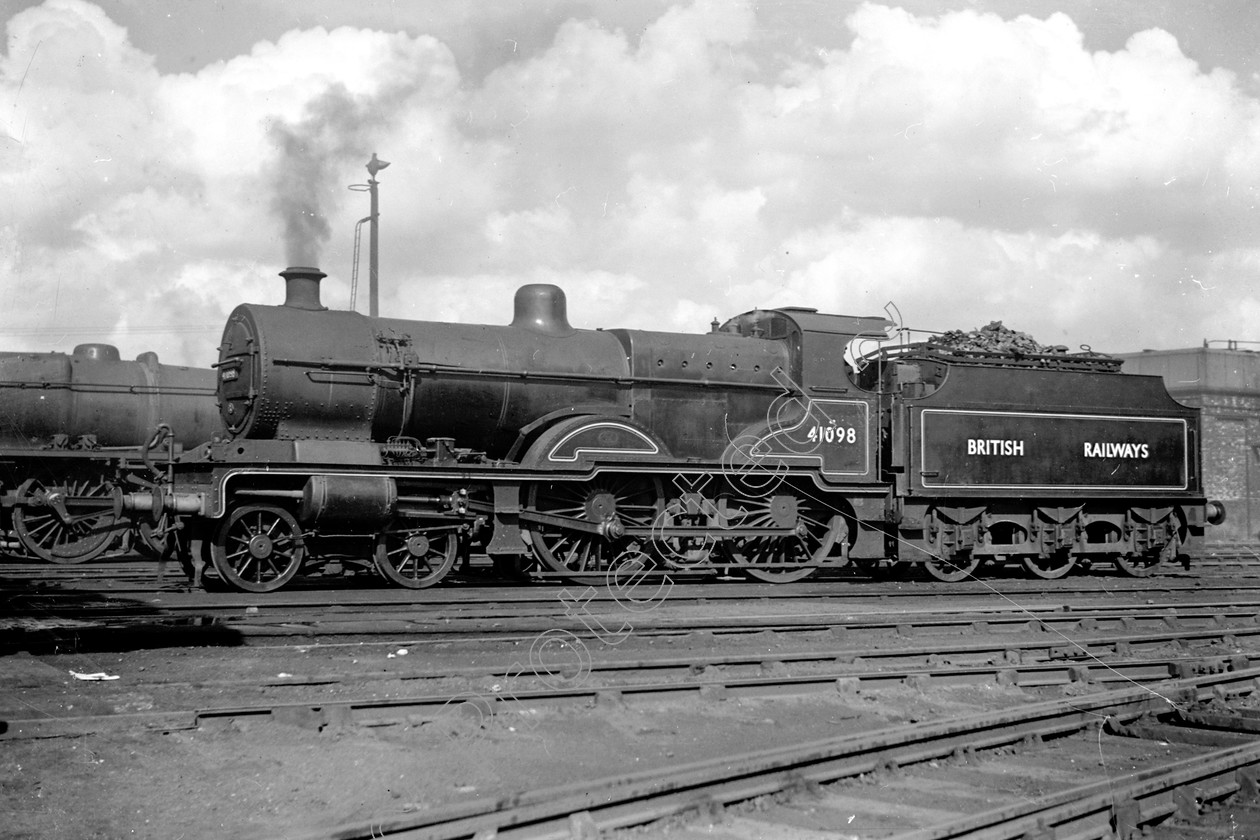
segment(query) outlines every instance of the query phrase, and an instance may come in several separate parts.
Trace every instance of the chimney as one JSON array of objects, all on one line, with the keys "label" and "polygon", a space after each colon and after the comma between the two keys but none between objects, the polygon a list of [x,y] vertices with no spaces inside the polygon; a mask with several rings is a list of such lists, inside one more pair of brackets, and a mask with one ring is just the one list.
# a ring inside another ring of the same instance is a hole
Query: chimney
[{"label": "chimney", "polygon": [[323,311],[328,308],[320,304],[319,283],[327,275],[315,267],[292,266],[279,273],[286,281],[286,297],[284,305],[293,308],[315,311]]}]

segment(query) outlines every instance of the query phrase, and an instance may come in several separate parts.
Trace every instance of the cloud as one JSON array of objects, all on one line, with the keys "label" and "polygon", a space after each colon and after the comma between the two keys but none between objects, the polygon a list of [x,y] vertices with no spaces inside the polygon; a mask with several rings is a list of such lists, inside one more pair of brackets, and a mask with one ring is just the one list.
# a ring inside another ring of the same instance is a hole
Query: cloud
[{"label": "cloud", "polygon": [[113,24],[96,7],[74,0],[59,0],[18,15],[9,24],[8,50],[0,63],[4,102],[10,106],[3,114],[3,155],[0,159],[0,183],[6,194],[5,224],[22,220],[25,236],[44,243],[72,224],[79,209],[139,184],[146,161],[133,142],[137,134],[143,132],[158,77],[150,59],[127,45],[125,31]]},{"label": "cloud", "polygon": [[[528,49],[504,48],[467,75],[450,45],[420,28],[388,32],[357,26],[296,29],[192,73],[166,73],[97,7],[80,0],[52,0],[11,17],[0,67],[0,186],[13,200],[0,211],[0,264],[7,295],[0,342],[16,349],[62,348],[75,332],[194,365],[213,361],[213,329],[239,301],[280,302],[285,263],[319,261],[328,305],[348,304],[355,223],[367,214],[366,197],[347,191],[374,151],[394,165],[381,173],[382,312],[400,317],[506,323],[517,284],[557,281],[568,290],[572,323],[692,331],[754,306],[801,305],[850,314],[879,314],[893,300],[907,325],[927,329],[969,328],[999,319],[1044,341],[1116,351],[1197,344],[1205,337],[1248,337],[1260,305],[1256,206],[1260,172],[1260,105],[1226,69],[1202,70],[1163,29],[1133,32],[1120,50],[1091,51],[1077,22],[1062,14],[1005,18],[968,9],[925,15],[871,2],[818,24],[819,31],[847,28],[849,39],[812,42],[808,28],[775,31],[754,3],[665,3],[650,21],[595,4],[530,34]],[[461,48],[503,40],[487,26],[460,38]],[[151,333],[165,323],[197,329]]]},{"label": "cloud", "polygon": [[961,11],[936,18],[917,18],[899,9],[865,5],[848,19],[855,36],[851,50],[829,53],[823,63],[799,62],[782,83],[764,89],[760,106],[748,108],[750,135],[770,137],[775,148],[797,152],[784,159],[787,165],[805,165],[812,152],[816,174],[840,175],[855,208],[866,212],[940,214],[997,227],[1020,228],[1083,225],[1124,235],[1163,225],[1190,231],[1206,206],[1227,213],[1246,213],[1246,203],[1222,189],[1225,184],[1243,185],[1253,196],[1257,170],[1248,156],[1258,119],[1257,102],[1242,95],[1228,71],[1201,74],[1167,33],[1155,30],[1135,34],[1122,52],[1090,54],[1082,48],[1082,35],[1065,15],[1004,21],[995,15]]},{"label": "cloud", "polygon": [[[4,229],[23,246],[10,257],[11,277],[24,281],[4,326],[22,338],[38,325],[76,324],[68,333],[52,329],[48,337],[60,347],[91,324],[101,331],[93,338],[135,345],[137,325],[187,322],[193,316],[221,325],[232,306],[243,299],[276,299],[280,281],[271,278],[286,262],[285,236],[294,237],[293,218],[305,219],[316,233],[328,236],[335,218],[339,228],[349,174],[366,160],[375,139],[407,130],[405,117],[433,102],[449,102],[459,82],[448,52],[433,39],[346,29],[300,31],[194,74],[159,76],[151,60],[128,45],[126,35],[94,6],[75,0],[54,0],[9,20],[9,50],[3,62],[3,91],[14,104],[6,129],[11,139],[0,172],[7,194],[17,197]],[[203,335],[197,348],[177,332],[152,338],[192,363],[209,364],[215,340]],[[208,284],[194,306],[182,278],[191,272]],[[266,265],[254,283],[241,283],[242,266]]]}]

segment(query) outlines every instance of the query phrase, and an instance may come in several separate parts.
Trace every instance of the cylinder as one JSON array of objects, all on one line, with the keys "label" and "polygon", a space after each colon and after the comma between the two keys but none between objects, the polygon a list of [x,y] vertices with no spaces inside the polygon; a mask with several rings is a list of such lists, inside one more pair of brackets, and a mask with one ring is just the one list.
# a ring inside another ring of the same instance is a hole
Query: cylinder
[{"label": "cylinder", "polygon": [[393,478],[372,476],[313,475],[308,480],[303,490],[299,519],[304,526],[313,527],[320,524],[353,522],[358,526],[383,524],[393,516],[397,508],[397,488]]}]

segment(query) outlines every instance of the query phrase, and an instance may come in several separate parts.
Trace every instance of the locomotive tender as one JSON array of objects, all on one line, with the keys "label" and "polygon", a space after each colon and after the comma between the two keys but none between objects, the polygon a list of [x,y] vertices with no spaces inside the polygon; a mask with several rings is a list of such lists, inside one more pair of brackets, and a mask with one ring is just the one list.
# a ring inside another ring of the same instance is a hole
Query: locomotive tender
[{"label": "locomotive tender", "polygon": [[762,580],[789,581],[849,563],[872,569],[884,561],[921,567],[940,580],[963,580],[983,561],[1017,562],[1042,579],[1063,576],[1078,562],[1109,561],[1128,574],[1144,576],[1185,549],[1217,512],[1200,491],[1198,413],[1171,400],[1159,378],[1119,374],[1119,362],[1093,353],[1006,356],[905,344],[846,359],[859,340],[886,341],[892,321],[790,308],[746,312],[700,336],[626,329],[580,330],[568,325],[564,292],[541,283],[520,288],[508,327],[410,321],[328,310],[318,301],[322,271],[288,268],[283,306],[241,305],[229,316],[217,364],[219,408],[226,436],[173,464],[173,484],[120,497],[121,508],[183,514],[196,575],[208,561],[231,586],[256,592],[280,588],[308,562],[369,547],[382,576],[415,589],[438,582],[472,544],[508,568],[530,567],[582,582],[643,571],[646,563],[674,569],[739,570]]},{"label": "locomotive tender", "polygon": [[[119,534],[134,531],[139,545],[160,553],[164,528],[147,518],[132,522],[119,516],[114,504],[115,489],[154,482],[160,478],[143,462],[152,446],[191,447],[208,441],[218,430],[215,371],[161,364],[155,352],[142,353],[133,361],[123,361],[116,346],[94,343],[77,345],[71,354],[0,352],[0,525],[22,552],[56,563],[83,563],[108,549]],[[170,430],[170,440],[153,440],[159,426]]]}]

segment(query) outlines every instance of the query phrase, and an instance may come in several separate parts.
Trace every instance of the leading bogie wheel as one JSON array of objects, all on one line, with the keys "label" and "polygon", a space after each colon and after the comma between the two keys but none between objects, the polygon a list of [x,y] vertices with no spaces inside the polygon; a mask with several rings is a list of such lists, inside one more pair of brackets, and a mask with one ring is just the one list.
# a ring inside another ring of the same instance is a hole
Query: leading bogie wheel
[{"label": "leading bogie wheel", "polygon": [[90,479],[70,479],[64,484],[47,486],[35,478],[21,483],[16,492],[17,502],[12,513],[12,524],[19,542],[31,554],[56,564],[78,564],[94,559],[106,550],[116,535],[118,516],[114,509],[112,487],[106,482],[93,483]]},{"label": "leading bogie wheel", "polygon": [[402,523],[393,523],[376,535],[374,550],[374,562],[378,573],[388,581],[405,588],[420,589],[432,586],[441,581],[455,565],[458,548],[458,533],[452,528],[412,527]]},{"label": "leading bogie wheel", "polygon": [[216,570],[225,583],[236,589],[252,592],[270,592],[281,588],[298,573],[306,554],[302,532],[294,516],[283,508],[271,505],[241,505],[234,510],[217,530],[211,543],[211,559]]}]

